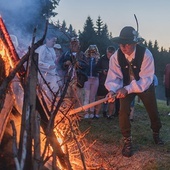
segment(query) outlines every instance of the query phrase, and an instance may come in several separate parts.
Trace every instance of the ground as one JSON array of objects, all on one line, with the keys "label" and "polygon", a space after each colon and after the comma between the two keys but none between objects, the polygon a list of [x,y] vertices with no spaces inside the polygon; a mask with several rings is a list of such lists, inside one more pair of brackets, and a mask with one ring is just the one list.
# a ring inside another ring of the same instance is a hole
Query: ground
[{"label": "ground", "polygon": [[[135,111],[134,122],[132,122],[132,135],[133,147],[134,153],[132,157],[128,158],[122,156],[121,151],[123,146],[123,142],[118,123],[118,116],[111,120],[102,117],[102,116],[98,119],[81,119],[79,129],[83,131],[89,128],[89,133],[85,137],[87,141],[87,146],[89,146],[89,151],[92,156],[91,159],[94,165],[89,170],[170,170],[170,135],[169,131],[170,123],[170,117],[167,113],[168,109],[164,102],[159,104],[160,116],[162,122],[161,137],[165,142],[165,146],[158,146],[154,144],[152,137],[152,133],[150,127],[150,123],[146,112],[142,104],[135,105]],[[11,128],[9,123],[7,129],[2,142],[0,146],[0,169],[5,170],[15,170],[15,166],[12,155],[11,151],[12,145],[11,137],[9,134]],[[81,170],[79,169],[73,169],[76,170]]]}]

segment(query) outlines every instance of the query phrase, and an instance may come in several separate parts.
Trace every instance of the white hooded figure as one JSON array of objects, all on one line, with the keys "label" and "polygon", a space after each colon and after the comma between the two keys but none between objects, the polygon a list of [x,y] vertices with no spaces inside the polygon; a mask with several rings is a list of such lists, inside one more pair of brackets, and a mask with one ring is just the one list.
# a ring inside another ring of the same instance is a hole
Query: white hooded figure
[{"label": "white hooded figure", "polygon": [[[41,87],[41,88],[45,93],[45,99],[48,105],[49,104],[50,104],[52,100],[53,102],[54,96],[59,89],[58,80],[59,82],[59,77],[57,76],[56,67],[55,60],[56,62],[56,55],[53,47],[56,42],[56,38],[53,36],[47,36],[46,41],[46,43],[38,48],[35,52],[38,53],[39,58],[38,61],[38,66],[42,75],[42,76],[39,73],[38,78],[39,84]],[[45,80],[45,82],[42,77],[43,76]],[[47,85],[48,83],[48,87]]]}]

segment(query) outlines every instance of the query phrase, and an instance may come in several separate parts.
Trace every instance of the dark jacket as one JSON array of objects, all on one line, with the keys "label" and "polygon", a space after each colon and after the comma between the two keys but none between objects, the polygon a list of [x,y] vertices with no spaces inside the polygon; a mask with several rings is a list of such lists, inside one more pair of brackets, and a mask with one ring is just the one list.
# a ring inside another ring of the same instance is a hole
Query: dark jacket
[{"label": "dark jacket", "polygon": [[109,66],[109,60],[106,55],[103,55],[99,60],[96,66],[96,69],[99,74],[99,84],[97,94],[99,96],[105,96],[108,92],[108,90],[106,89],[104,84],[107,76],[107,74],[104,74],[103,71],[108,72]]},{"label": "dark jacket", "polygon": [[107,72],[109,68],[109,60],[106,55],[103,55],[99,60],[96,66],[96,69],[99,74],[99,85],[102,84],[104,84],[106,79],[107,75],[103,74],[104,69],[106,72]]},{"label": "dark jacket", "polygon": [[60,63],[63,70],[68,70],[68,66],[66,66],[63,64],[67,61],[72,61],[70,62],[74,65],[76,62],[77,61],[79,62],[79,66],[80,67],[76,68],[76,72],[79,74],[82,74],[87,76],[87,74],[88,62],[86,57],[82,51],[81,53],[81,51],[76,54],[76,58],[72,55],[71,51],[68,51],[64,53],[61,58]]}]

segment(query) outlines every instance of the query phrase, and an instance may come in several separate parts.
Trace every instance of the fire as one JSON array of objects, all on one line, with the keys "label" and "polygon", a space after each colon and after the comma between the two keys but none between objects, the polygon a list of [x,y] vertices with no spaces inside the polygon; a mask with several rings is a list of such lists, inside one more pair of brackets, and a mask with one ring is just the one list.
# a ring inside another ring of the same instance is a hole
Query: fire
[{"label": "fire", "polygon": [[[54,129],[53,130],[55,134],[57,140],[56,145],[56,150],[60,149],[63,153],[67,163],[71,168],[71,169],[75,170],[79,169],[80,170],[89,169],[90,167],[97,168],[98,164],[91,160],[94,160],[95,154],[91,151],[89,151],[90,149],[85,138],[85,135],[89,132],[87,131],[82,133],[79,129],[79,122],[80,118],[78,114],[69,114],[69,106],[72,105],[72,102],[68,100],[65,100],[59,109],[59,110],[55,119]],[[3,22],[2,18],[0,16],[0,31],[1,35],[0,40],[0,56],[4,62],[5,70],[5,76],[8,76],[11,69],[15,67],[15,65],[19,60],[18,56],[16,52],[13,44],[7,31]],[[62,170],[66,170],[65,169],[62,164],[60,159],[60,155],[57,155],[57,167]],[[45,141],[46,140],[41,140],[41,146],[44,150],[44,145]],[[51,151],[50,155],[54,148],[50,146],[49,147]],[[47,154],[48,156],[49,152],[47,149]],[[42,149],[41,153],[45,152]],[[51,165],[52,167],[52,162]],[[43,138],[44,139],[44,135]]]},{"label": "fire", "polygon": [[6,75],[4,76],[8,76],[9,74],[9,72],[11,67],[10,64],[11,66],[11,61],[8,59],[10,58],[9,55],[9,51],[2,40],[1,38],[0,41],[0,56],[5,64],[5,73]]}]

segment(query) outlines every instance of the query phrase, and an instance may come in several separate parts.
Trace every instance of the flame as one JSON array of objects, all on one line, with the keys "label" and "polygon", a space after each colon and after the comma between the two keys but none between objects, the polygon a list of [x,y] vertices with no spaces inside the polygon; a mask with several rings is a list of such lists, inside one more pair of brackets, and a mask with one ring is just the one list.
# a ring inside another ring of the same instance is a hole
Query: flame
[{"label": "flame", "polygon": [[[57,114],[55,121],[55,126],[54,131],[58,142],[61,148],[61,149],[66,156],[68,156],[72,169],[77,170],[77,169],[82,170],[84,169],[82,159],[82,155],[84,156],[84,160],[88,168],[89,167],[96,167],[99,165],[94,165],[94,161],[90,161],[95,158],[95,154],[90,151],[89,153],[89,145],[86,141],[84,137],[88,132],[87,131],[83,133],[79,131],[79,122],[80,118],[77,114],[71,115],[67,114],[68,112],[67,108],[71,105],[70,101],[65,101]],[[14,68],[16,63],[20,60],[19,59],[12,42],[1,17],[0,18],[0,57],[3,59],[5,67],[5,72],[6,76],[8,76],[11,68]],[[61,165],[59,160],[57,160],[57,165],[61,170],[65,170]],[[50,146],[51,151],[54,150]],[[49,151],[47,151],[47,154],[49,154]],[[43,145],[42,143],[41,146]]]},{"label": "flame", "polygon": [[7,48],[1,38],[0,41],[0,55],[3,60],[5,64],[5,73],[6,75],[4,76],[8,76],[9,74],[12,63],[11,62],[9,59],[10,57],[9,56],[9,52],[8,48]]},{"label": "flame", "polygon": [[2,32],[4,37],[3,37],[5,40],[9,49],[9,53],[11,53],[11,57],[10,57],[15,64],[19,59],[19,58],[15,50],[15,48],[8,33],[8,32],[2,19],[2,17],[0,17],[0,28]]}]

